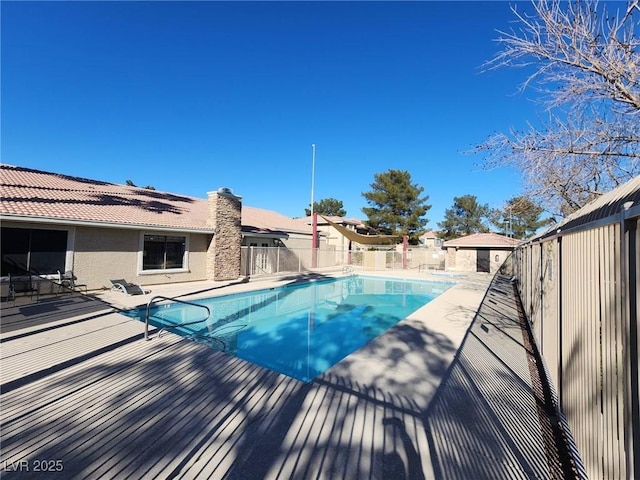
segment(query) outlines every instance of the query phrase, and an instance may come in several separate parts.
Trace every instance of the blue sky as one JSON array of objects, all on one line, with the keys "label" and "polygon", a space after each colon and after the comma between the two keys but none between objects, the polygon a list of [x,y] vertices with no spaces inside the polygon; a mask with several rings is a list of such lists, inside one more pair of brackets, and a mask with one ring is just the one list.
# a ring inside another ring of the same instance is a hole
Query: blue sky
[{"label": "blue sky", "polygon": [[2,119],[2,163],[119,183],[130,179],[140,186],[153,185],[156,189],[200,197],[222,186],[231,187],[246,205],[270,209],[292,217],[302,216],[311,198],[312,143],[316,143],[314,200],[332,197],[342,201],[349,217],[364,219],[362,192],[369,191],[375,175],[391,169],[407,170],[429,198],[428,227],[435,229],[455,196],[470,194],[496,208],[521,191],[517,172],[506,169],[483,171],[478,165],[481,158],[463,153],[495,132],[524,126],[526,121],[535,119],[534,93],[516,91],[526,74],[516,70],[480,71],[480,66],[497,52],[497,29],[508,29],[513,18],[508,2],[296,2],[1,2]]}]

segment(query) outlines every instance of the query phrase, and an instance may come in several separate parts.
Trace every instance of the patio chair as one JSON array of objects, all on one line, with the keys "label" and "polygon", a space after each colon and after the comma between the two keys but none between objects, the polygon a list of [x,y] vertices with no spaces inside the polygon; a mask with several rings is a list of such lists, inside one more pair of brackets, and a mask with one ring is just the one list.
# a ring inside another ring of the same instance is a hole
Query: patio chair
[{"label": "patio chair", "polygon": [[144,289],[141,285],[133,283],[128,282],[123,279],[118,279],[116,280],[110,280],[112,284],[112,290],[116,291],[120,291],[128,295],[144,295],[151,292]]},{"label": "patio chair", "polygon": [[59,286],[59,290],[62,291],[66,290],[72,292],[81,291],[83,288],[85,295],[87,292],[87,284],[78,284],[75,282],[75,278],[73,271],[69,270],[64,272],[64,274],[58,271],[58,281],[56,282]]},{"label": "patio chair", "polygon": [[14,306],[15,304],[17,294],[25,295],[30,295],[32,300],[35,293],[37,303],[39,299],[39,290],[38,285],[34,283],[32,275],[28,274],[24,276],[16,277],[10,274],[8,275],[9,291],[9,295],[7,300],[13,301]]}]

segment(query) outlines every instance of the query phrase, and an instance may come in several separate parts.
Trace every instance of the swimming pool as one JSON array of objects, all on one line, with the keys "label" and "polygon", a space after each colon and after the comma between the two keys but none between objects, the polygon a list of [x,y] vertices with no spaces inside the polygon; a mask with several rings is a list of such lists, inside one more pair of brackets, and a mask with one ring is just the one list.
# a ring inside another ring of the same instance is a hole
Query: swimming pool
[{"label": "swimming pool", "polygon": [[[359,275],[290,285],[192,301],[210,308],[212,316],[206,321],[200,321],[204,316],[201,308],[175,303],[153,307],[150,312],[150,323],[158,328],[166,327],[176,333],[251,362],[303,381],[308,382],[448,289],[454,283],[396,279]],[[145,308],[128,313],[144,321]]]}]

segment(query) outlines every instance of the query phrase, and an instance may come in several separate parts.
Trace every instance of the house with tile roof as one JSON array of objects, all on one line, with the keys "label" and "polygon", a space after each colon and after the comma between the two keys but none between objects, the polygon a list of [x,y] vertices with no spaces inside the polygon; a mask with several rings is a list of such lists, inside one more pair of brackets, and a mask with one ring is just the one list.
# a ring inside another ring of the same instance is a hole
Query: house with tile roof
[{"label": "house with tile roof", "polygon": [[110,287],[110,279],[122,278],[144,285],[202,280],[225,280],[238,278],[241,274],[241,245],[298,247],[311,248],[312,228],[273,211],[242,205],[241,197],[225,187],[208,193],[208,198],[200,198],[7,165],[0,164],[0,202],[2,277],[26,271],[54,279],[58,272],[72,271],[79,282],[87,285],[89,290]]},{"label": "house with tile roof", "polygon": [[420,235],[418,238],[421,246],[428,248],[441,248],[443,241],[438,236],[436,232],[429,230]]},{"label": "house with tile roof", "polygon": [[443,242],[442,248],[446,250],[445,261],[445,270],[451,271],[495,273],[520,242],[516,239],[494,233],[476,233]]}]

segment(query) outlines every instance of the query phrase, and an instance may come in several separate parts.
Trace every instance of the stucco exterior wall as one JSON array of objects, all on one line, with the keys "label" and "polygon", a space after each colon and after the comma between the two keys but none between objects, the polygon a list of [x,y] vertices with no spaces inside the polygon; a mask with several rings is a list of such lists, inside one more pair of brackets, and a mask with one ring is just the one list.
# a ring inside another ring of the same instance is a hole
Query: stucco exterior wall
[{"label": "stucco exterior wall", "polygon": [[[445,269],[450,271],[473,272],[477,271],[477,248],[467,248],[459,247],[457,251],[454,247],[448,247],[445,259]],[[489,251],[490,273],[496,273],[502,264],[511,253],[512,249],[507,249],[491,248]]]},{"label": "stucco exterior wall", "polygon": [[456,271],[471,272],[475,272],[477,269],[477,253],[476,249],[464,249],[460,248],[455,252],[456,258]]},{"label": "stucco exterior wall", "polygon": [[[491,273],[496,273],[502,265],[507,258],[512,254],[513,250],[492,249],[490,253],[490,265]],[[497,255],[497,260],[495,259]]]},{"label": "stucco exterior wall", "polygon": [[[290,249],[310,249],[312,244],[312,235],[302,236],[304,235],[297,236],[292,234],[287,238],[282,240],[283,244]],[[326,244],[323,245],[323,242],[321,242],[319,247],[322,251],[326,249]]]},{"label": "stucco exterior wall", "polygon": [[76,229],[73,268],[77,283],[86,284],[88,289],[92,290],[111,287],[110,279],[119,279],[123,278],[130,282],[141,283],[137,273],[139,241],[139,230],[124,230],[105,228],[93,228],[81,227]]},{"label": "stucco exterior wall", "polygon": [[186,271],[179,272],[168,270],[163,272],[145,273],[140,270],[140,260],[139,253],[141,249],[142,236],[146,233],[139,230],[81,227],[77,227],[75,235],[73,269],[78,283],[86,284],[88,289],[92,290],[111,287],[110,280],[123,278],[129,282],[147,285],[202,280],[206,280],[206,254],[209,241],[209,235],[203,234],[193,234],[175,233],[175,235],[186,235],[188,249],[187,256]]},{"label": "stucco exterior wall", "polygon": [[449,247],[446,249],[445,262],[445,270],[455,270],[457,269],[456,258],[456,249],[453,247]]},{"label": "stucco exterior wall", "polygon": [[339,250],[344,250],[348,249],[348,245],[349,241],[343,234],[336,229],[330,225],[318,225],[318,231],[324,233],[324,242],[320,242],[335,248]]}]

